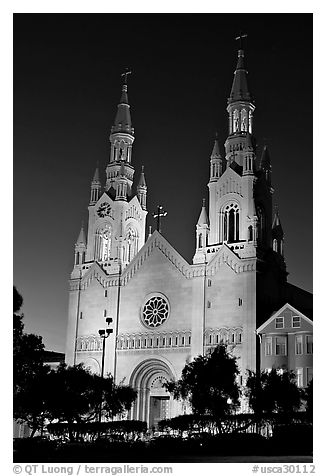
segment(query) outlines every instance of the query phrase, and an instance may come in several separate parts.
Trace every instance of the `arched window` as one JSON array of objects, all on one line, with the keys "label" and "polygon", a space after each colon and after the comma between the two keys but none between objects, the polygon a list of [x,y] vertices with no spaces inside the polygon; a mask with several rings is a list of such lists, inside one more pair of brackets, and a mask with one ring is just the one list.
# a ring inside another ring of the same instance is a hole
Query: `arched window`
[{"label": "arched window", "polygon": [[119,160],[121,160],[125,159],[125,151],[126,149],[124,140],[122,140],[119,145]]},{"label": "arched window", "polygon": [[273,239],[273,251],[277,252],[278,251],[277,240],[275,239]]},{"label": "arched window", "polygon": [[251,110],[249,110],[249,131],[248,131],[251,135],[252,131],[252,127],[253,115]]},{"label": "arched window", "polygon": [[203,244],[202,233],[200,233],[198,239],[198,247],[201,248],[202,248]]},{"label": "arched window", "polygon": [[239,112],[238,110],[234,110],[233,113],[233,132],[235,132],[239,131]]},{"label": "arched window", "polygon": [[242,131],[246,132],[248,128],[247,125],[247,111],[244,109],[242,109],[241,112],[241,131]]},{"label": "arched window", "polygon": [[253,239],[253,228],[251,224],[248,228],[248,241],[252,241]]},{"label": "arched window", "polygon": [[95,255],[97,260],[102,261],[106,261],[109,259],[111,250],[112,240],[112,231],[110,225],[106,224],[103,228],[99,229],[96,234],[95,245]]},{"label": "arched window", "polygon": [[129,228],[126,235],[126,261],[129,262],[134,258],[138,251],[138,236],[137,232],[133,228]]},{"label": "arched window", "polygon": [[223,214],[223,237],[224,241],[233,242],[239,241],[239,232],[240,212],[239,207],[237,203],[232,203],[227,205],[224,209]]}]

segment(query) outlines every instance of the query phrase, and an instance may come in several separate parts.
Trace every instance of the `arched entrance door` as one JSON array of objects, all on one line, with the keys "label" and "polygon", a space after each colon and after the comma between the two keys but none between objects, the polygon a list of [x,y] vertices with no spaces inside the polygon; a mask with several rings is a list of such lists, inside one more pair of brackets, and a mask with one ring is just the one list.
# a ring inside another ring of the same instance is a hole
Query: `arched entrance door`
[{"label": "arched entrance door", "polygon": [[149,428],[156,427],[158,422],[163,419],[170,418],[171,414],[171,398],[169,392],[164,388],[163,384],[173,378],[174,376],[170,367],[166,362],[158,359],[149,359],[140,363],[134,370],[130,379],[130,385],[137,390],[137,399],[131,412],[131,419],[146,421]]}]

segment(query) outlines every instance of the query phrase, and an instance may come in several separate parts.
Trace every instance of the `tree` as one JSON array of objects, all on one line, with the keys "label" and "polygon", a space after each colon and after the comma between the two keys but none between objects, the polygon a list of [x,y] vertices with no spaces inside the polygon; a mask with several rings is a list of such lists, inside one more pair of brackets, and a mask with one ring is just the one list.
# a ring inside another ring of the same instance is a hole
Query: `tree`
[{"label": "tree", "polygon": [[97,420],[101,405],[103,417],[111,418],[129,409],[136,397],[137,393],[130,387],[122,384],[116,385],[111,374],[103,379],[97,375],[92,373],[81,364],[71,366],[61,363],[57,369],[50,372],[48,378],[48,389],[46,405],[48,412],[48,417],[51,421],[56,420],[60,422],[67,422],[70,441],[75,439],[74,432],[75,423],[80,424]]},{"label": "tree", "polygon": [[211,354],[203,356],[199,356],[185,366],[182,372],[181,378],[177,381],[171,381],[164,386],[173,394],[174,398],[179,399],[188,400],[194,414],[205,415],[211,415],[217,423],[219,432],[224,431],[220,421],[227,415],[231,414],[238,408],[240,392],[236,379],[239,373],[235,357],[228,352],[225,345],[220,344],[216,346]]},{"label": "tree", "polygon": [[33,378],[43,368],[44,356],[44,345],[42,341],[42,337],[32,334],[28,334],[24,333],[23,314],[18,314],[23,301],[22,297],[14,286],[13,299],[14,314],[13,329],[13,370],[14,396],[25,388],[32,377]]},{"label": "tree", "polygon": [[303,399],[306,403],[305,407],[308,416],[312,419],[313,413],[313,380],[311,379],[303,393]]},{"label": "tree", "polygon": [[21,308],[23,301],[22,297],[15,287],[13,289],[13,377],[14,417],[19,423],[26,422],[32,431],[32,437],[38,429],[42,431],[44,424],[44,414],[45,412],[42,393],[44,388],[42,384],[45,376],[50,369],[44,365],[44,346],[42,342],[42,338],[33,334],[28,334],[24,332],[23,314],[19,312]]},{"label": "tree", "polygon": [[274,368],[270,371],[264,371],[256,375],[254,372],[248,371],[248,375],[245,393],[248,398],[249,405],[256,415],[260,415],[263,413],[274,413],[290,414],[299,409],[301,405],[301,399],[302,395],[300,390],[297,386],[294,372],[282,371]]}]

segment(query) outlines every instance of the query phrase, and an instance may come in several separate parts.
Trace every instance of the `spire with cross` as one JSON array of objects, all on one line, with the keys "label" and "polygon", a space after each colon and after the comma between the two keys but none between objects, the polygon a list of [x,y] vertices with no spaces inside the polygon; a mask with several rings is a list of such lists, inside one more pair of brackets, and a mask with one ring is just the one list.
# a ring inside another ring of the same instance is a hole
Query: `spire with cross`
[{"label": "spire with cross", "polygon": [[157,220],[157,225],[156,229],[161,233],[161,222],[160,218],[163,217],[167,216],[167,212],[165,211],[163,211],[163,207],[161,206],[157,206],[157,213],[153,213],[153,218],[156,218]]},{"label": "spire with cross", "polygon": [[239,36],[235,37],[235,40],[238,41],[239,41],[239,50],[242,50],[243,48],[242,40],[248,36],[247,34],[242,34],[244,33],[240,32]]},{"label": "spire with cross", "polygon": [[123,84],[127,85],[127,83],[128,75],[132,73],[130,69],[129,68],[125,68],[125,70],[121,75],[121,76],[123,79]]}]

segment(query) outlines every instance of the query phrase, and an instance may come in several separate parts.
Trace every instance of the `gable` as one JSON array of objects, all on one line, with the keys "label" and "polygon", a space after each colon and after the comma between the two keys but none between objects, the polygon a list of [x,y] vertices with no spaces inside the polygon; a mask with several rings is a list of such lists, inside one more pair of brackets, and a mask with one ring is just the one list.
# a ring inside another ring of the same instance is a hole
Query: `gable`
[{"label": "gable", "polygon": [[[257,329],[257,333],[294,332],[305,331],[312,332],[313,324],[311,320],[306,316],[296,309],[291,305],[287,303],[280,309],[274,313],[273,313],[271,317]],[[293,317],[297,322],[293,327]],[[283,328],[282,326],[283,321]]]},{"label": "gable", "polygon": [[217,189],[217,198],[220,198],[227,194],[232,193],[243,197],[242,188],[242,181],[240,176],[229,166],[221,177],[218,182]]}]

